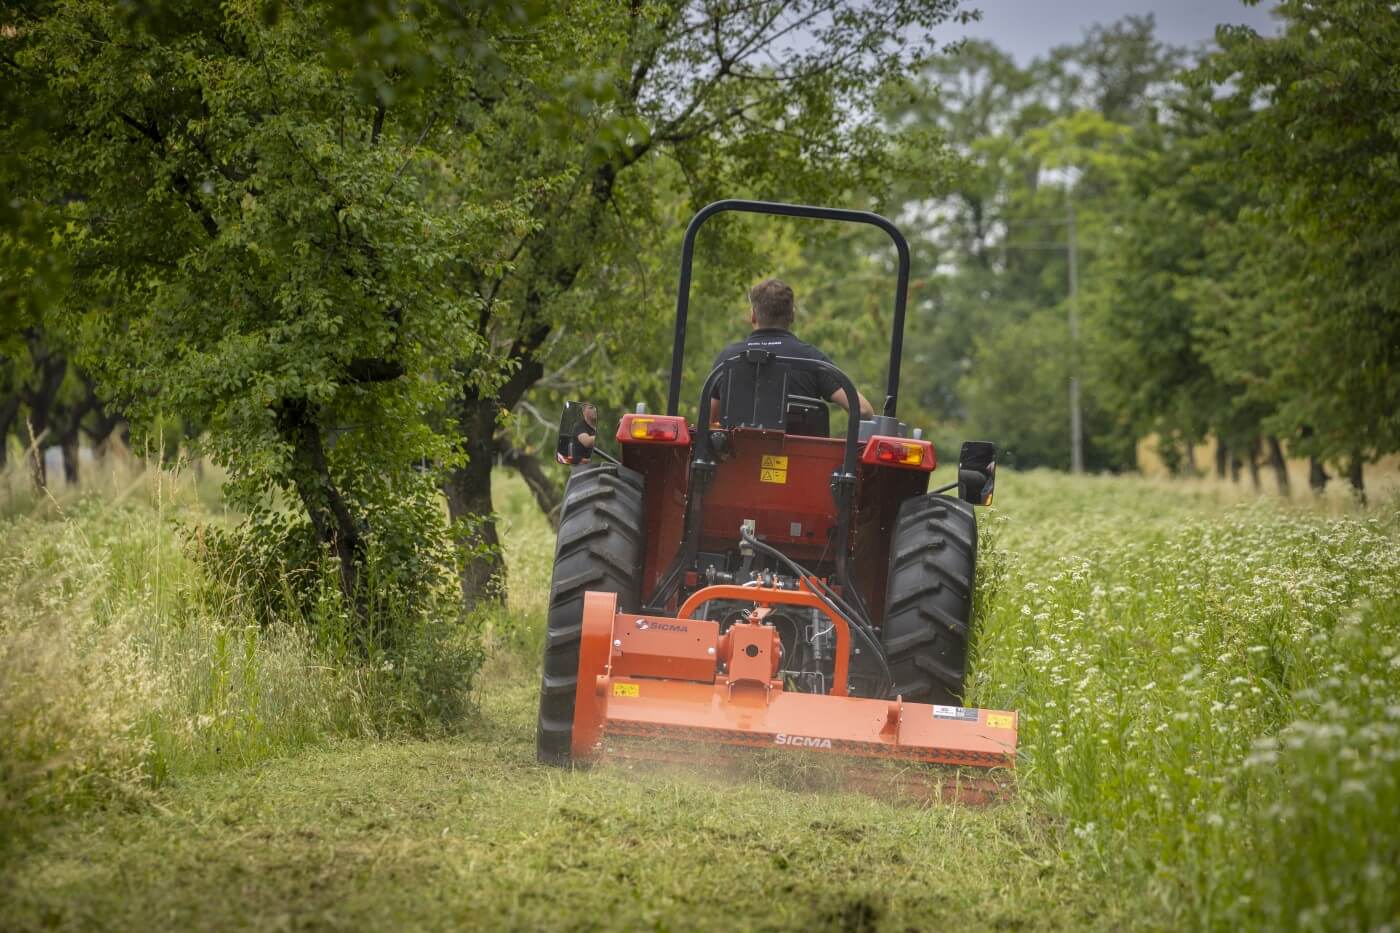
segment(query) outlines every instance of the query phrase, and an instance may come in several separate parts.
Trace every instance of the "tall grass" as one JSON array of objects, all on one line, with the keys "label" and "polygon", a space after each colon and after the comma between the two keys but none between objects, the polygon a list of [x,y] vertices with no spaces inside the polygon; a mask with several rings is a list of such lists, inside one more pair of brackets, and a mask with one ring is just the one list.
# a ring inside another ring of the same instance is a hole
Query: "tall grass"
[{"label": "tall grass", "polygon": [[1064,819],[1066,846],[1097,871],[1119,875],[1130,891],[1145,886],[1172,922],[1210,927],[1377,928],[1400,918],[1400,521],[1394,508],[1339,517],[1261,502],[1222,507],[1138,480],[1009,476],[998,493],[1004,508],[990,515],[991,536],[1008,572],[981,632],[971,700],[1021,711],[1022,787]]},{"label": "tall grass", "polygon": [[451,621],[418,627],[393,658],[352,649],[332,593],[306,617],[259,622],[244,594],[195,558],[207,523],[222,521],[209,506],[209,489],[178,471],[115,467],[110,479],[99,477],[86,492],[60,489],[52,496],[35,496],[10,476],[0,534],[0,635],[0,839],[13,839],[34,817],[138,800],[164,782],[204,771],[245,765],[335,737],[442,731],[460,713],[480,652],[474,634]]}]

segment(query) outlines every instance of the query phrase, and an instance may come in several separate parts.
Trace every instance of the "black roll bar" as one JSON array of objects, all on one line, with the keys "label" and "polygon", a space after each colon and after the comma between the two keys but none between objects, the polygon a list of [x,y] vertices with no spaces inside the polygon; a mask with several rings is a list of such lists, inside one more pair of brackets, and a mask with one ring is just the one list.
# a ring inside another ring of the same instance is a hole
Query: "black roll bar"
[{"label": "black roll bar", "polygon": [[[716,214],[729,211],[862,223],[878,227],[890,236],[898,252],[898,272],[891,340],[886,393],[883,414],[894,418],[896,413],[910,262],[908,243],[891,221],[873,212],[740,199],[726,199],[710,203],[696,213],[689,224],[683,241],[672,364],[667,407],[667,415],[678,415],[694,243],[699,229],[707,219]],[[697,423],[707,422],[707,413],[698,413]],[[856,400],[853,396],[849,401],[854,409]]]}]

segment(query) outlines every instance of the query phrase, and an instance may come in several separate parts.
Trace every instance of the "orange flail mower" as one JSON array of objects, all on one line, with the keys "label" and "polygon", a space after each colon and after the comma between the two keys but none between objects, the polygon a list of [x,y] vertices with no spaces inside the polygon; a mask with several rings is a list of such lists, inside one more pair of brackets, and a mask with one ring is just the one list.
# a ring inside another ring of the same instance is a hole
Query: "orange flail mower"
[{"label": "orange flail mower", "polygon": [[[991,503],[995,465],[992,444],[964,443],[957,483],[928,491],[937,456],[931,444],[895,417],[908,267],[905,239],[887,220],[866,212],[728,200],[706,206],[692,222],[685,239],[669,402],[666,415],[627,414],[618,426],[619,461],[592,445],[579,457],[570,409],[561,424],[559,460],[576,464],[563,502],[552,585],[540,702],[538,755],[549,764],[586,763],[614,753],[678,760],[717,748],[811,752],[850,760],[1010,770],[1015,764],[1017,713],[964,707],[961,701],[976,575],[977,526],[972,507]],[[899,273],[884,412],[870,419],[849,418],[844,438],[830,438],[825,405],[789,391],[790,376],[803,370],[823,373],[851,399],[860,397],[849,377],[826,361],[749,346],[713,368],[702,389],[695,423],[677,414],[693,241],[703,220],[724,210],[870,223],[889,233],[899,252]]]},{"label": "orange flail mower", "polygon": [[[811,605],[816,598],[807,593],[762,588],[732,595],[733,587],[717,586],[697,591],[676,619],[617,613],[615,594],[592,592],[585,599],[571,753],[575,761],[589,761],[604,751],[604,737],[631,736],[752,747],[782,747],[830,752],[844,756],[983,768],[1014,768],[1016,713],[1010,712],[849,697],[842,663],[828,695],[786,691],[781,676],[782,648],[776,627],[762,623],[768,605]],[[692,618],[690,612],[705,600],[743,597],[762,601],[750,621],[733,623],[722,636],[717,622]]]}]

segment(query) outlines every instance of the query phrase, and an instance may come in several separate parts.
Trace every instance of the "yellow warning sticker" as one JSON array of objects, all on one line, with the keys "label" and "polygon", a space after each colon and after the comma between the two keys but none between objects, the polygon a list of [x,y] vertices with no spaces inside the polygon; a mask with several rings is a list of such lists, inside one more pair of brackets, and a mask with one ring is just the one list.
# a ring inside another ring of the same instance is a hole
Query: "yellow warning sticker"
[{"label": "yellow warning sticker", "polygon": [[779,470],[786,471],[788,467],[788,456],[763,455],[761,459],[761,468],[766,469]]},{"label": "yellow warning sticker", "polygon": [[1013,727],[1013,715],[1008,713],[988,713],[986,723],[987,727],[994,728],[1006,728],[1008,729]]},{"label": "yellow warning sticker", "polygon": [[760,469],[760,481],[764,483],[786,484],[786,470],[767,469]]},{"label": "yellow warning sticker", "polygon": [[613,695],[623,697],[639,697],[640,693],[639,684],[618,682],[613,684]]},{"label": "yellow warning sticker", "polygon": [[785,484],[788,465],[788,456],[765,455],[761,457],[760,481],[764,483]]}]

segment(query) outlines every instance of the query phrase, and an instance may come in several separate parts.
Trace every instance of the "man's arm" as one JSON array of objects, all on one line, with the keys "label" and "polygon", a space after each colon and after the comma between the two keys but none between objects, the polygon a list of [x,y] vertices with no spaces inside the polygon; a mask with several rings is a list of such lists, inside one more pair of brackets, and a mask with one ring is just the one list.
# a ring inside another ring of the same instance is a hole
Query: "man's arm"
[{"label": "man's arm", "polygon": [[[859,412],[862,418],[874,418],[874,411],[870,402],[857,389],[857,396],[859,404]],[[836,388],[829,397],[830,401],[838,405],[849,412],[850,408],[846,394],[842,388]]]},{"label": "man's arm", "polygon": [[595,446],[596,434],[580,431],[576,436],[576,441],[582,446],[590,450]]}]

